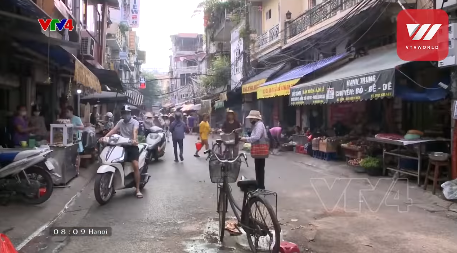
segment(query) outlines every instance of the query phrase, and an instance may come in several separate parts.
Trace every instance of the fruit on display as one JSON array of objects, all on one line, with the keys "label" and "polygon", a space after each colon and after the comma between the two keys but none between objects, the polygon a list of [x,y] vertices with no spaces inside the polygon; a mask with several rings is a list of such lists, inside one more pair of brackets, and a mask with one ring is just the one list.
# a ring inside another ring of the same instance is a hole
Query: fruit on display
[{"label": "fruit on display", "polygon": [[359,158],[354,159],[348,160],[348,164],[352,166],[360,166],[361,161],[363,160]]}]

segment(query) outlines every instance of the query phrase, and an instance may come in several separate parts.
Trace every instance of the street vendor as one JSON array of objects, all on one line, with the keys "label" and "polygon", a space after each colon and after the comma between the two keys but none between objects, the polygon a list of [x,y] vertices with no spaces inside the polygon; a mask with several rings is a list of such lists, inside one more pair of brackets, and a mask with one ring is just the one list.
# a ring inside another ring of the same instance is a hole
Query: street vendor
[{"label": "street vendor", "polygon": [[29,120],[29,126],[35,130],[31,130],[31,134],[33,134],[42,138],[47,138],[48,134],[47,128],[46,127],[45,120],[43,116],[41,116],[41,109],[38,105],[34,105],[32,108],[32,115]]},{"label": "street vendor", "polygon": [[[83,146],[81,139],[82,132],[81,131],[85,128],[83,123],[80,117],[74,115],[74,110],[72,106],[67,106],[66,109],[66,115],[68,119],[70,119],[72,125],[73,125],[76,130],[74,134],[77,136],[78,144],[78,153],[81,153],[84,151]],[[78,155],[76,161],[76,167],[77,175],[79,175],[80,156]]]},{"label": "street vendor", "polygon": [[17,115],[14,117],[13,122],[14,130],[13,137],[13,141],[15,146],[23,146],[22,144],[23,142],[27,142],[29,138],[29,134],[36,129],[32,127],[29,127],[29,123],[27,119],[27,110],[25,106],[21,105],[17,107]]}]

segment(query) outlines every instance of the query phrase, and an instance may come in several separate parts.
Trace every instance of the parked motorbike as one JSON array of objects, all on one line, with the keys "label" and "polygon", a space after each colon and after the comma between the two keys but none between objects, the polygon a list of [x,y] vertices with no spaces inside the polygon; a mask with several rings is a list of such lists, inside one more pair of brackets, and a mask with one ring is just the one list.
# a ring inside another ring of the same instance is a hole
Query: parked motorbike
[{"label": "parked motorbike", "polygon": [[165,153],[166,142],[166,134],[162,128],[155,126],[145,130],[147,148],[146,163],[150,163],[154,160],[158,162],[159,158],[163,157]]},{"label": "parked motorbike", "polygon": [[51,197],[54,187],[52,175],[58,175],[53,171],[57,165],[57,161],[47,157],[52,151],[48,148],[38,148],[26,150],[22,149],[6,149],[0,148],[0,195],[11,197],[15,195],[20,195],[25,202],[36,205],[43,203]]},{"label": "parked motorbike", "polygon": [[[114,136],[102,138],[102,144],[105,145],[99,157],[101,166],[98,168],[95,180],[94,192],[97,202],[102,205],[107,204],[114,194],[115,190],[117,190],[135,187],[134,172],[131,162],[124,162],[124,156],[125,152],[124,147],[132,145],[132,139],[122,137],[119,135],[112,135]],[[139,152],[139,168],[141,177],[140,185],[140,189],[143,189],[148,182],[150,177],[147,172],[148,170],[148,166],[145,161],[146,159],[146,152],[147,144],[143,143],[138,144]]]}]

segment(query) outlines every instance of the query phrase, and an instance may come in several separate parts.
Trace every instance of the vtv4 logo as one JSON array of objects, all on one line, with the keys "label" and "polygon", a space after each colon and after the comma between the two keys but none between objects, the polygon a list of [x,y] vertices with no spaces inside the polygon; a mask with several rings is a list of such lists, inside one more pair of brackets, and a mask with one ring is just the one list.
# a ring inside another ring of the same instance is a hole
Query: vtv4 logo
[{"label": "vtv4 logo", "polygon": [[71,19],[61,19],[63,20],[55,19],[38,19],[38,21],[43,31],[48,31],[46,30],[50,29],[50,31],[61,31],[64,29],[71,31],[73,31],[74,28],[73,23]]},{"label": "vtv4 logo", "polygon": [[[440,24],[435,24],[432,26],[432,24],[422,24],[424,25],[416,24],[406,24],[409,35],[409,37],[412,37],[415,33],[415,36],[411,39],[414,40],[424,40],[428,41],[432,39],[442,25]],[[421,28],[418,30],[419,26]],[[432,27],[430,28],[431,25]]]}]

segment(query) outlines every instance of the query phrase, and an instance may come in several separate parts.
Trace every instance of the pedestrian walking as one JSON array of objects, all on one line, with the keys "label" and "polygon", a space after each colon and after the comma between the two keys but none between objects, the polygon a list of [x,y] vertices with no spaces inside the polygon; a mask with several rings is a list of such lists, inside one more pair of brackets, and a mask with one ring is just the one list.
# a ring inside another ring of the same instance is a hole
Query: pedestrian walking
[{"label": "pedestrian walking", "polygon": [[[206,150],[210,149],[209,148],[208,137],[209,139],[209,134],[211,130],[209,123],[208,124],[209,117],[206,113],[204,116],[203,114],[203,119],[201,123],[199,125],[199,137]],[[200,151],[197,149],[195,154],[193,155],[196,157],[200,157],[198,153]]]},{"label": "pedestrian walking", "polygon": [[245,137],[241,138],[241,141],[251,143],[251,155],[254,159],[255,168],[257,184],[259,189],[265,189],[265,161],[269,154],[269,143],[267,131],[263,122],[262,121],[262,117],[259,111],[255,110],[251,110],[249,114],[246,118],[251,122],[252,128],[252,132],[250,137]]},{"label": "pedestrian walking", "polygon": [[184,160],[183,155],[183,140],[185,136],[186,126],[184,122],[182,121],[182,117],[181,113],[176,113],[175,116],[175,120],[171,123],[170,127],[170,131],[172,135],[172,139],[173,145],[174,150],[175,162],[179,162],[177,150],[179,145],[179,152],[180,150],[179,157],[182,162]]}]

